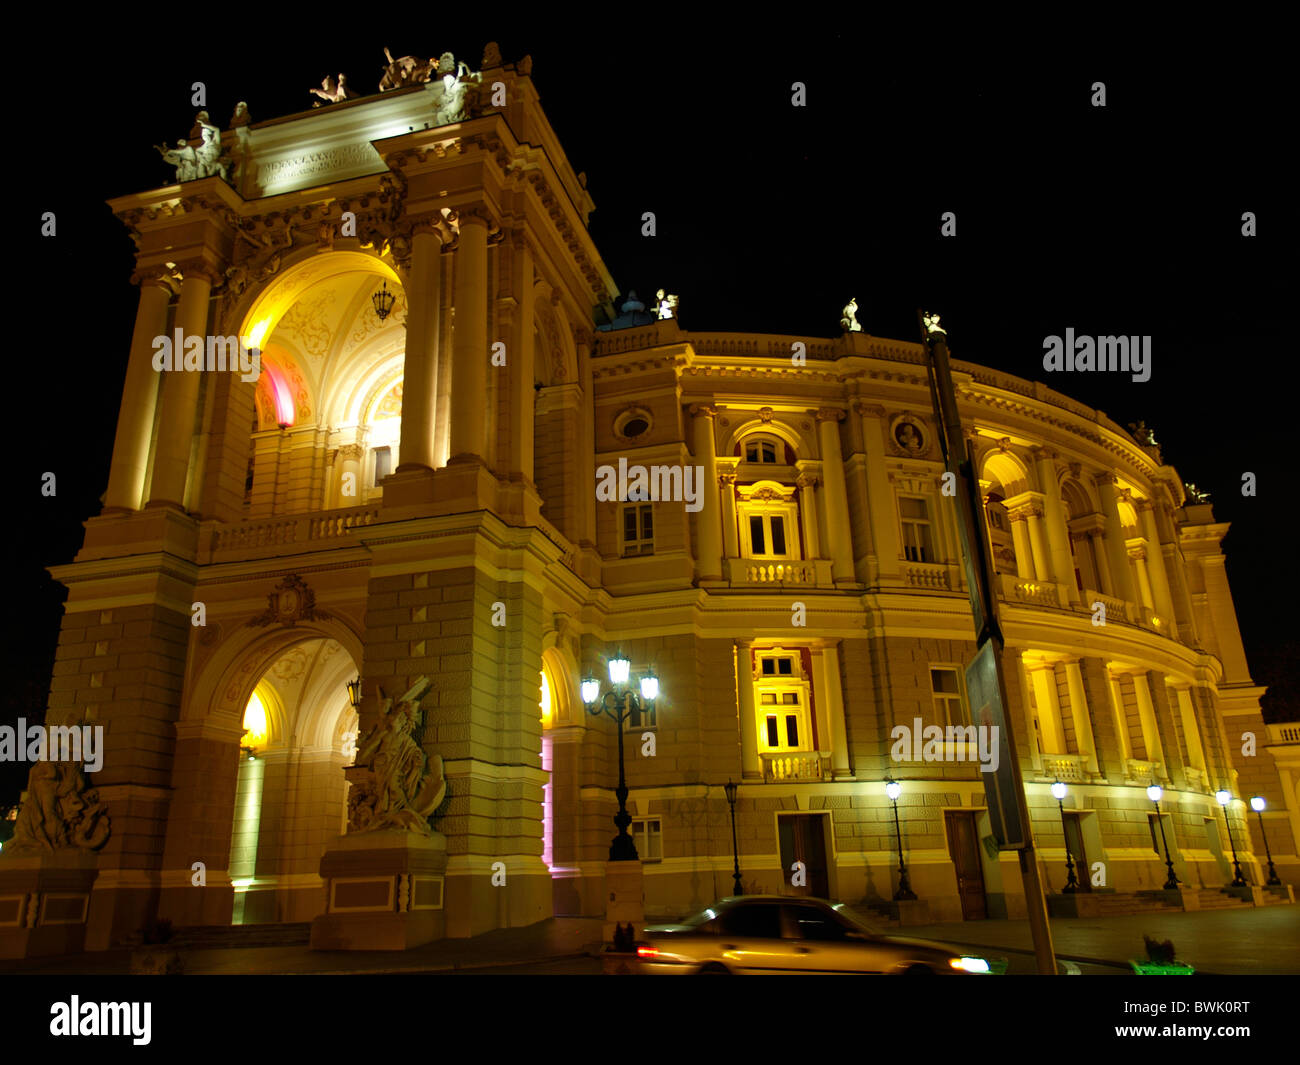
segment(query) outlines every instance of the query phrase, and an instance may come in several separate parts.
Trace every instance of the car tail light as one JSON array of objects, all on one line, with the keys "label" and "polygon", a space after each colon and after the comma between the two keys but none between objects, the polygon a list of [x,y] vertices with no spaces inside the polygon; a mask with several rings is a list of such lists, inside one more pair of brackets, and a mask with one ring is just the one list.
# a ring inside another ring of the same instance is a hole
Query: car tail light
[{"label": "car tail light", "polygon": [[656,957],[661,953],[658,949],[652,946],[637,946],[637,955],[641,958],[649,958]]}]

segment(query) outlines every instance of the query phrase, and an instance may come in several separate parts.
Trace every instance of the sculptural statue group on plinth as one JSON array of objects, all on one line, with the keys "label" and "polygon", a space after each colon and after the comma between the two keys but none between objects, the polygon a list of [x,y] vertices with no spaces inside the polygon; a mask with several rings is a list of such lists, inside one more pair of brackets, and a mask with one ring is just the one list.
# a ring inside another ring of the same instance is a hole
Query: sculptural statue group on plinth
[{"label": "sculptural statue group on plinth", "polygon": [[348,798],[348,827],[350,834],[394,828],[409,830],[425,836],[433,835],[428,819],[440,805],[447,793],[442,760],[439,755],[427,756],[422,746],[423,716],[420,701],[431,685],[427,677],[422,677],[398,700],[395,709],[391,698],[385,698],[380,720],[366,732],[357,745],[356,764],[344,770],[352,785]]},{"label": "sculptural statue group on plinth", "polygon": [[37,856],[63,850],[95,851],[102,847],[110,835],[111,827],[105,804],[99,801],[97,792],[89,788],[79,765],[72,762],[39,761],[34,764],[29,775],[26,800],[22,804],[14,829],[13,839],[4,847],[4,855],[14,857]]},{"label": "sculptural statue group on plinth", "polygon": [[[219,128],[210,121],[208,112],[204,110],[198,113],[189,141],[178,139],[175,147],[170,149],[163,145],[154,146],[164,160],[176,168],[175,181],[179,183],[219,175],[223,180],[227,178],[229,160],[223,157]],[[194,139],[201,143],[196,147],[191,144]]]}]

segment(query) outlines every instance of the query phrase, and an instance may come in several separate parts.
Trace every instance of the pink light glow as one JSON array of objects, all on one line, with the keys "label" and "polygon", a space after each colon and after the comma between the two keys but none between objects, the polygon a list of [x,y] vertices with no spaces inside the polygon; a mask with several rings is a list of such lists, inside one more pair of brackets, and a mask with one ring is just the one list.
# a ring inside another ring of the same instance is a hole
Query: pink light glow
[{"label": "pink light glow", "polygon": [[269,381],[275,406],[277,423],[282,429],[293,426],[295,420],[295,409],[290,385],[286,378],[283,370],[268,362],[264,358],[262,365]]}]

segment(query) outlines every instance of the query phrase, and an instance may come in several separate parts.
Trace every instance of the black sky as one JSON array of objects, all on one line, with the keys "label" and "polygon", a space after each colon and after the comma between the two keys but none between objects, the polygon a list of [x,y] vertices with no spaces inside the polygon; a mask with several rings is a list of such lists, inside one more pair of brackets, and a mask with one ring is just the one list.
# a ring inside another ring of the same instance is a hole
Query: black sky
[{"label": "black sky", "polygon": [[[135,307],[131,242],[103,201],[170,181],[170,170],[149,146],[186,135],[192,123],[191,83],[205,82],[211,116],[223,126],[237,100],[246,100],[255,121],[306,109],[322,76],[341,70],[362,93],[375,91],[387,44],[395,55],[453,52],[475,69],[484,44],[495,39],[508,63],[530,52],[541,101],[575,169],[588,172],[594,240],[620,287],[679,292],[686,329],[834,335],[841,305],[855,295],[868,333],[913,340],[918,303],[942,312],[956,356],[1043,381],[1125,423],[1145,419],[1182,475],[1211,492],[1217,520],[1232,522],[1226,562],[1255,680],[1285,689],[1300,640],[1295,594],[1293,465],[1281,446],[1296,417],[1292,266],[1294,94],[1283,73],[1281,31],[1253,21],[1245,38],[1228,27],[1141,36],[1130,26],[1022,28],[1010,40],[992,23],[926,23],[895,31],[866,15],[816,21],[790,12],[774,22],[741,8],[714,25],[692,11],[587,17],[553,8],[535,28],[509,16],[402,19],[381,8],[337,18],[316,7],[274,27],[245,16],[171,17],[130,44],[119,29],[78,25],[58,52],[26,47],[9,76],[40,89],[11,108],[14,143],[8,166],[21,273],[8,279],[25,383],[11,391],[13,520],[5,528],[11,599],[0,722],[43,714],[64,595],[43,567],[71,560],[104,489]],[[1148,383],[1113,374],[1045,375],[1043,338],[1072,326],[1080,334],[1152,335],[1154,368]],[[941,212],[957,213],[957,238],[939,237]],[[39,236],[43,210],[57,213],[57,238]],[[1256,212],[1259,236],[1241,237],[1241,212]],[[640,236],[642,212],[656,212],[657,237]],[[1241,497],[1242,472],[1257,474],[1258,496]],[[57,497],[39,494],[44,471],[57,473]],[[1106,83],[1107,107],[1091,107],[1092,82]],[[793,82],[806,84],[807,107],[791,106]],[[19,783],[0,765],[0,800]],[[95,56],[95,63],[59,65],[57,55]],[[403,22],[428,28],[371,31]]]}]

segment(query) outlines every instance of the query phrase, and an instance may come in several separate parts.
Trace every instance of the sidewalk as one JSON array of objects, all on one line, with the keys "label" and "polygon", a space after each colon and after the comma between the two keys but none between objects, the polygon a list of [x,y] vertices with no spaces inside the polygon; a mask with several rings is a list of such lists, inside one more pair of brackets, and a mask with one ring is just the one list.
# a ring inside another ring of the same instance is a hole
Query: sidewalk
[{"label": "sidewalk", "polygon": [[[1173,942],[1179,961],[1189,962],[1202,974],[1247,975],[1300,974],[1300,905],[1280,905],[1243,910],[1217,910],[1117,916],[1102,918],[1051,918],[1054,951],[1059,959],[1120,967],[1129,972],[1128,960],[1145,958],[1143,935]],[[939,940],[959,946],[975,947],[991,952],[1001,950],[1033,954],[1027,921],[987,920],[889,929],[887,934]]]},{"label": "sidewalk", "polygon": [[[524,928],[496,930],[470,939],[444,939],[407,951],[313,951],[304,946],[190,950],[184,953],[186,975],[416,973],[448,972],[585,956],[599,952],[603,922],[602,918],[555,918]],[[130,973],[130,951],[120,950],[58,958],[0,962],[0,974],[52,975],[56,974],[113,975]]]}]

